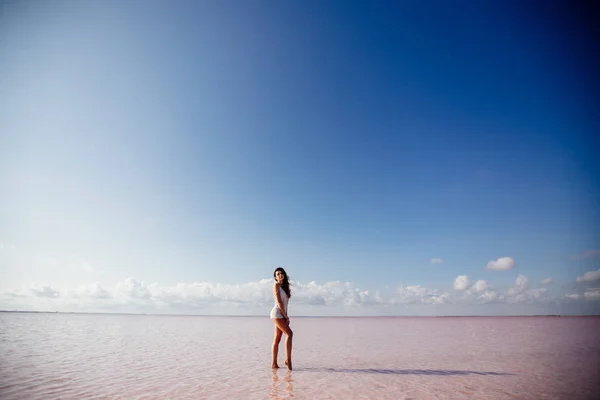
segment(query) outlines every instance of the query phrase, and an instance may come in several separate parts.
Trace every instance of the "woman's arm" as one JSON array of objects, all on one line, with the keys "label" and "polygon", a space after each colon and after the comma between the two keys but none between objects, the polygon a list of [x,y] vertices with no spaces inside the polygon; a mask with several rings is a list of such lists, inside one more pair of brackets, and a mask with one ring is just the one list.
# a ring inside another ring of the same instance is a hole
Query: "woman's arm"
[{"label": "woman's arm", "polygon": [[283,304],[281,299],[279,290],[280,284],[276,283],[275,283],[273,287],[273,291],[275,298],[277,304],[283,315],[286,320],[288,320],[288,317],[285,309],[284,308]]}]

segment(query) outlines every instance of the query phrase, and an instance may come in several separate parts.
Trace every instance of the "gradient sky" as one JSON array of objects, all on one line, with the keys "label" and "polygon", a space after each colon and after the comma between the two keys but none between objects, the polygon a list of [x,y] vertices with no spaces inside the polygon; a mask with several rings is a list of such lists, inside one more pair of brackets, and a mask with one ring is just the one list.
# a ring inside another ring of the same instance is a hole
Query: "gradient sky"
[{"label": "gradient sky", "polygon": [[597,28],[585,17],[588,10],[572,10],[557,2],[468,2],[201,1],[4,1],[0,6],[0,309],[95,310],[269,315],[272,270],[279,265],[286,268],[296,286],[289,314],[318,315],[600,313],[600,169],[597,159],[599,146]]}]

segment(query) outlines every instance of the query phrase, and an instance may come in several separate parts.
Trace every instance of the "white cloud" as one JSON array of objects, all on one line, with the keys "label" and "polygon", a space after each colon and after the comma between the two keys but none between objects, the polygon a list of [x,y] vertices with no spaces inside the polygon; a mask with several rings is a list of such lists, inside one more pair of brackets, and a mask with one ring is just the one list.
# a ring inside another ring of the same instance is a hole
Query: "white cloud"
[{"label": "white cloud", "polygon": [[540,283],[542,285],[548,285],[553,283],[553,279],[551,278],[547,278],[543,279]]},{"label": "white cloud", "polygon": [[508,289],[507,294],[506,301],[511,304],[518,303],[543,303],[554,299],[553,297],[549,296],[548,287],[529,289],[530,281],[525,275],[518,275],[512,287]]},{"label": "white cloud", "polygon": [[505,297],[503,294],[499,293],[485,280],[477,280],[473,284],[465,274],[457,277],[454,282],[454,289],[460,292],[455,295],[455,300],[463,304],[483,304],[500,301],[504,301]]},{"label": "white cloud", "polygon": [[482,280],[477,280],[473,285],[471,289],[475,292],[478,293],[483,291],[487,289],[488,287],[488,285],[486,281]]},{"label": "white cloud", "polygon": [[392,299],[392,302],[403,304],[442,304],[451,302],[450,295],[447,293],[441,293],[436,290],[423,287],[418,285],[412,286],[406,286],[400,285],[396,290],[396,297]]},{"label": "white cloud", "polygon": [[514,286],[509,289],[508,291],[508,295],[511,296],[516,296],[523,293],[528,287],[529,285],[529,280],[526,276],[522,275],[518,275],[516,279],[515,278]]},{"label": "white cloud", "polygon": [[517,277],[514,284],[516,288],[520,289],[518,290],[523,290],[529,287],[529,279],[525,276],[521,274],[517,276]]},{"label": "white cloud", "polygon": [[[155,283],[149,284],[132,276],[109,287],[96,283],[78,287],[57,289],[51,285],[32,286],[0,293],[0,309],[25,309],[128,312],[165,313],[189,313],[228,314],[237,312],[256,314],[268,313],[274,302],[272,291],[273,279],[267,279],[236,285],[204,282],[182,283],[166,286]],[[455,291],[451,293],[418,285],[398,285],[394,290],[374,291],[365,290],[349,282],[334,281],[320,284],[314,281],[308,283],[292,282],[292,302],[295,312],[305,315],[323,312],[344,313],[376,313],[382,310],[419,309],[426,313],[437,313],[455,307],[478,307],[485,304],[542,304],[551,299],[546,288],[529,289],[529,280],[520,274],[507,292],[496,290],[487,281],[479,280],[473,282],[465,275],[459,275],[453,282]],[[562,301],[578,298],[595,299],[598,295],[597,289],[588,289],[588,293],[574,293]],[[438,305],[446,308],[430,308]]]},{"label": "white cloud", "polygon": [[[322,285],[317,284],[314,280],[307,284],[296,283],[293,288],[294,292],[291,294],[296,297],[296,300],[302,303],[310,305],[329,305],[329,306],[341,304],[350,305],[359,305],[362,301],[369,302],[378,302],[370,295],[368,291],[362,291],[349,282],[339,282],[341,281],[328,282]],[[265,295],[265,301],[272,301],[272,295],[270,292]],[[269,283],[269,288],[271,287],[272,283]]]},{"label": "white cloud", "polygon": [[[268,279],[237,285],[204,282],[182,283],[172,286],[162,286],[156,283],[148,284],[133,277],[123,280],[110,289],[104,288],[99,282],[69,290],[62,293],[48,285],[33,287],[25,292],[12,291],[4,292],[2,298],[11,304],[20,299],[27,299],[33,305],[46,303],[35,303],[35,298],[44,297],[53,300],[55,306],[76,307],[96,305],[113,309],[121,307],[134,307],[148,309],[166,310],[180,308],[192,310],[215,306],[270,307],[274,302],[272,291],[273,279]],[[380,292],[363,290],[348,282],[335,281],[318,284],[314,281],[305,284],[295,281],[292,286],[292,299],[294,306],[354,307],[386,306],[420,304],[442,304],[451,302],[449,294],[420,286],[400,286],[393,292],[385,295]]]},{"label": "white cloud", "polygon": [[120,298],[131,300],[144,299],[150,299],[152,296],[147,286],[143,281],[139,281],[132,277],[128,277],[125,281],[117,283],[115,290],[115,297]]},{"label": "white cloud", "polygon": [[443,263],[445,261],[441,258],[432,258],[430,262],[433,264],[439,263]]},{"label": "white cloud", "polygon": [[81,299],[108,299],[112,298],[111,294],[106,290],[98,283],[92,283],[94,284],[86,285],[82,286],[74,290],[67,292],[70,296],[76,299]]},{"label": "white cloud", "polygon": [[600,290],[597,289],[595,290],[586,291],[583,295],[583,297],[587,300],[600,300]]},{"label": "white cloud", "polygon": [[566,298],[573,300],[582,300],[595,301],[600,300],[600,289],[591,289],[589,290],[588,290],[583,293],[572,293],[566,294]]},{"label": "white cloud", "polygon": [[60,297],[60,295],[58,291],[51,286],[49,285],[42,285],[40,286],[32,285],[29,290],[33,295],[37,297],[52,298],[56,298]]},{"label": "white cloud", "polygon": [[538,288],[536,289],[531,289],[527,291],[526,292],[527,295],[536,299],[540,299],[544,297],[548,293],[548,289],[546,288]]},{"label": "white cloud", "polygon": [[576,278],[576,282],[590,282],[595,281],[600,279],[600,269],[599,269],[595,271],[589,271],[587,272],[582,276]]},{"label": "white cloud", "polygon": [[512,269],[515,265],[515,260],[511,257],[504,257],[500,258],[495,261],[489,261],[485,268],[487,270],[505,271],[508,270]]},{"label": "white cloud", "polygon": [[484,303],[491,302],[504,299],[503,298],[503,296],[501,296],[493,290],[487,290],[479,296],[478,295],[477,300]]},{"label": "white cloud", "polygon": [[469,287],[470,283],[468,276],[464,275],[459,275],[455,280],[453,286],[455,290],[461,291],[465,290]]},{"label": "white cloud", "polygon": [[[269,305],[274,303],[272,292],[273,279],[268,279],[237,285],[201,282],[187,284],[181,283],[171,287],[164,287],[157,284],[148,285],[131,277],[117,284],[115,290],[115,299],[127,303],[143,301],[167,306],[175,304],[196,307],[218,304],[262,306]],[[348,282],[329,282],[319,285],[314,281],[307,284],[297,282],[292,285],[292,297],[295,304],[333,306],[340,305],[353,306],[383,303],[382,297],[378,292],[372,293],[360,289]]]},{"label": "white cloud", "polygon": [[0,242],[0,251],[5,250],[15,250],[16,248],[15,244],[7,243],[2,242],[1,244]]}]

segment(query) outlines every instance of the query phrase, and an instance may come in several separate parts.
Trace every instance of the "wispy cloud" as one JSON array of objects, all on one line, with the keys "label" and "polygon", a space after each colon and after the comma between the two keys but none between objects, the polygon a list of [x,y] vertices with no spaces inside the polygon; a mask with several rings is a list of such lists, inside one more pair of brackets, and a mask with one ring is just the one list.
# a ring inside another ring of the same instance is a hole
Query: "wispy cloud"
[{"label": "wispy cloud", "polygon": [[76,272],[80,272],[93,273],[97,272],[93,266],[87,261],[84,258],[77,256],[68,263],[68,267],[72,270]]},{"label": "wispy cloud", "polygon": [[503,257],[493,261],[489,261],[485,268],[487,270],[504,271],[512,269],[515,265],[515,260],[511,257]]},{"label": "wispy cloud", "polygon": [[3,293],[3,296],[8,299],[21,299],[26,298],[31,296],[31,293],[26,289],[15,289],[11,290],[8,290]]},{"label": "wispy cloud", "polygon": [[443,263],[445,261],[441,258],[433,258],[429,261],[433,264]]},{"label": "wispy cloud", "polygon": [[548,277],[548,278],[543,279],[540,283],[542,285],[549,285],[553,283],[553,279]]},{"label": "wispy cloud", "polygon": [[573,257],[574,260],[582,260],[591,258],[600,257],[600,250],[588,250],[588,251],[578,254],[574,256]]}]

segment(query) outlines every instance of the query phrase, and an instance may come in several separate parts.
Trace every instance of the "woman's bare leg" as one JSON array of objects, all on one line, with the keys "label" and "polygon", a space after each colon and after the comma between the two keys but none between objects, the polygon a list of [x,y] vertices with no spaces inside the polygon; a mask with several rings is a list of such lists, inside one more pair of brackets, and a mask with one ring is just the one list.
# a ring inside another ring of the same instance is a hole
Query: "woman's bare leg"
[{"label": "woman's bare leg", "polygon": [[273,319],[276,325],[282,332],[286,334],[286,359],[285,363],[288,367],[289,370],[292,370],[292,341],[293,333],[289,326],[284,319]]},{"label": "woman's bare leg", "polygon": [[275,325],[274,339],[272,347],[272,368],[279,368],[277,361],[279,344],[281,340],[282,334],[283,332],[279,329],[277,325]]}]

